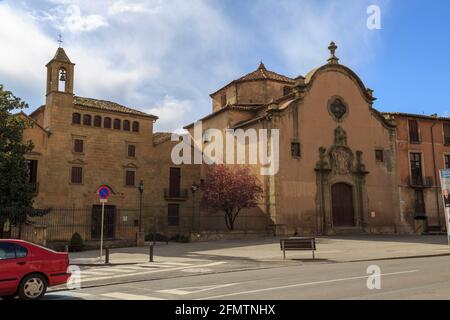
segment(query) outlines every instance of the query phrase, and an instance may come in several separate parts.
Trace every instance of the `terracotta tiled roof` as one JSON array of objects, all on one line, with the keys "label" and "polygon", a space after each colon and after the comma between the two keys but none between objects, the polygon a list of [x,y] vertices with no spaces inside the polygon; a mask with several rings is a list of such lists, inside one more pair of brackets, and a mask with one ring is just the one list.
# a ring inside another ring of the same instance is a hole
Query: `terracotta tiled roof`
[{"label": "terracotta tiled roof", "polygon": [[90,108],[98,109],[106,111],[124,113],[128,114],[154,118],[157,119],[157,117],[153,115],[121,105],[113,102],[108,101],[89,98],[74,96],[74,105]]},{"label": "terracotta tiled roof", "polygon": [[156,145],[160,144],[167,141],[171,140],[171,135],[173,135],[169,132],[157,132],[153,134],[153,144]]},{"label": "terracotta tiled roof", "polygon": [[293,85],[295,84],[295,80],[286,76],[282,75],[266,69],[265,65],[261,62],[259,66],[256,70],[245,75],[231,82],[225,86],[216,91],[209,96],[215,95],[216,93],[229,86],[236,83],[249,81],[268,80],[285,82]]},{"label": "terracotta tiled roof", "polygon": [[63,48],[59,47],[61,48],[58,48],[54,57],[53,60],[69,63],[71,63],[70,59],[68,57]]},{"label": "terracotta tiled roof", "polygon": [[294,79],[288,77],[274,72],[266,69],[265,65],[261,62],[257,70],[254,71],[234,81],[238,82],[242,81],[263,80],[271,80],[287,82],[294,84],[295,83]]}]

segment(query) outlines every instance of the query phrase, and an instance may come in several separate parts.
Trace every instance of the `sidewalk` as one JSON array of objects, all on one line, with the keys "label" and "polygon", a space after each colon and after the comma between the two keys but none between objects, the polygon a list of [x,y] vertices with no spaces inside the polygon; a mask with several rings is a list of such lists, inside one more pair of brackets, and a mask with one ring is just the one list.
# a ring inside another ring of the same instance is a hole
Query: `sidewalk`
[{"label": "sidewalk", "polygon": [[[390,259],[444,255],[450,255],[450,248],[447,244],[447,236],[366,236],[356,236],[322,237],[317,239],[316,262],[345,262]],[[232,261],[236,263],[243,262],[266,263],[283,262],[278,238],[267,238],[254,240],[234,240],[211,242],[180,244],[182,243],[156,243],[154,250],[154,261],[168,263],[194,263],[216,261]],[[113,249],[110,250],[110,264],[136,264],[149,262],[149,247]],[[96,265],[100,264],[98,257],[100,253],[96,250],[69,254],[72,265]],[[291,251],[287,253],[287,261],[310,261],[312,252]]]}]

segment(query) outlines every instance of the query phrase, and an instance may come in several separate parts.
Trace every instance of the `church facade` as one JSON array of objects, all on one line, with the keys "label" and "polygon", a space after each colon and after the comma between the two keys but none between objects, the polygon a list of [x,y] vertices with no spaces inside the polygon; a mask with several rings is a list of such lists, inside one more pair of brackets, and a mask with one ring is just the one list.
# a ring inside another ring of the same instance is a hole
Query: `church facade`
[{"label": "church facade", "polygon": [[[409,124],[398,114],[379,113],[373,106],[375,97],[355,72],[340,63],[336,55],[337,46],[332,42],[329,47],[330,57],[325,64],[304,75],[292,78],[268,70],[262,62],[256,70],[233,81],[211,94],[213,112],[201,119],[203,134],[209,129],[217,129],[224,133],[230,130],[278,130],[279,169],[275,175],[261,175],[261,165],[249,165],[262,184],[264,193],[258,207],[242,212],[246,222],[241,228],[263,234],[290,235],[325,235],[365,233],[414,233],[414,205],[404,204],[416,201],[404,181],[415,168],[413,162],[406,160],[401,142]],[[71,226],[66,233],[49,235],[49,240],[67,240],[75,230],[86,240],[98,240],[99,217],[98,186],[108,185],[114,193],[108,203],[107,220],[111,222],[106,236],[111,239],[129,239],[151,234],[186,235],[224,231],[223,224],[200,208],[198,186],[206,178],[207,164],[173,164],[170,154],[176,143],[169,133],[153,133],[153,126],[158,117],[113,102],[75,96],[74,91],[75,66],[60,47],[55,56],[47,65],[47,81],[46,104],[29,115],[21,115],[35,124],[24,132],[24,139],[33,141],[35,148],[27,157],[30,164],[30,182],[36,185],[37,195],[35,205],[41,208],[55,208],[59,215],[51,225],[65,224],[68,215],[72,215]],[[441,191],[435,178],[427,202],[433,203],[422,214],[430,217],[432,224],[440,224],[438,199],[434,196]],[[446,142],[441,145],[442,160],[432,170],[427,167],[420,174],[426,182],[425,174],[432,176],[446,165]],[[194,123],[184,127],[194,137]],[[427,186],[415,186],[412,190],[424,190]],[[268,150],[277,150],[268,140]],[[45,217],[40,223],[49,225]]]}]

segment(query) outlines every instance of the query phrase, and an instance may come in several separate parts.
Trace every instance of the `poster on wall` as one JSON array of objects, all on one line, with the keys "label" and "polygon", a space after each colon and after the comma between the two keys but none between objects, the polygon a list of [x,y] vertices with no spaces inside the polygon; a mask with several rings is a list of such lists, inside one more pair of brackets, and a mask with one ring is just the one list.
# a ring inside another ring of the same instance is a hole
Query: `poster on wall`
[{"label": "poster on wall", "polygon": [[448,170],[440,170],[440,177],[442,193],[443,204],[444,208],[446,225],[448,242],[450,246],[450,169],[446,169]]}]

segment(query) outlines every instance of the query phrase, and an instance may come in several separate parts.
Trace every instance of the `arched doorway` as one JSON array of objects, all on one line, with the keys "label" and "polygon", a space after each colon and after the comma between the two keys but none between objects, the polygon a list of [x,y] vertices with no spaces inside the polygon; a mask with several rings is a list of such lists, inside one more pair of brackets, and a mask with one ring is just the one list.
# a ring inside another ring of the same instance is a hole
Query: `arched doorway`
[{"label": "arched doorway", "polygon": [[351,185],[344,183],[337,183],[332,186],[332,207],[333,227],[354,227],[355,225],[354,209],[353,200],[353,188]]}]

